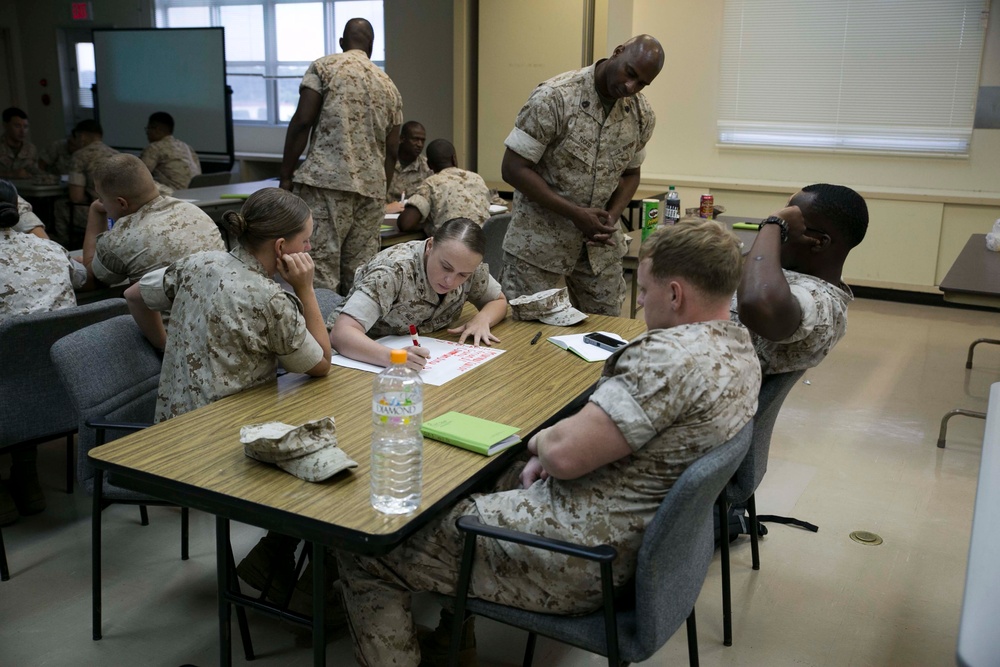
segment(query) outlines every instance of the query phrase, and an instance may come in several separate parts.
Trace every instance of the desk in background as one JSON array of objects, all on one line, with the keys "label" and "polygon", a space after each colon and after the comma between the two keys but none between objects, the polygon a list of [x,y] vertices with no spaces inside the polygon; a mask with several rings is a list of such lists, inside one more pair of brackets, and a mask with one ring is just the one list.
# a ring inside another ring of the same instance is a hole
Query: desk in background
[{"label": "desk in background", "polygon": [[939,286],[946,301],[968,305],[984,306],[994,308],[1000,308],[1000,253],[988,250],[986,246],[985,234],[973,234],[970,238],[942,281]]},{"label": "desk in background", "polygon": [[[93,465],[110,473],[112,483],[216,515],[218,523],[217,558],[222,599],[240,599],[224,587],[228,577],[228,520],[235,520],[309,540],[317,548],[326,545],[372,554],[386,553],[516,457],[521,446],[489,458],[431,440],[425,440],[423,500],[416,513],[403,516],[385,516],[370,508],[369,487],[372,373],[336,367],[323,379],[290,373],[269,384],[237,394],[90,451]],[[558,334],[606,330],[630,339],[645,330],[642,322],[594,315],[573,328],[506,320],[493,329],[506,353],[442,386],[424,388],[425,420],[453,410],[521,427],[524,438],[598,379],[603,364],[589,363],[543,339]],[[360,465],[353,472],[341,473],[325,483],[311,484],[244,456],[238,430],[245,424],[276,420],[296,424],[330,415],[335,416],[339,446]],[[230,664],[229,603],[220,603],[221,663]],[[323,629],[313,627],[314,664],[325,663],[325,643]],[[323,600],[322,596],[314,596],[314,623]],[[539,331],[544,338],[534,345],[529,340]],[[467,320],[475,310],[467,305],[462,318]],[[522,391],[498,391],[500,387],[520,387]]]},{"label": "desk in background", "polygon": [[[627,254],[623,257],[623,272],[631,274],[630,306],[629,315],[634,318],[637,310],[637,280],[638,258],[641,246],[641,228],[625,234],[631,240],[628,244]],[[733,224],[744,222],[759,223],[761,219],[721,215],[715,221],[728,225],[737,236],[743,244],[743,253],[748,252],[756,237],[757,232],[749,230],[732,229]]]}]

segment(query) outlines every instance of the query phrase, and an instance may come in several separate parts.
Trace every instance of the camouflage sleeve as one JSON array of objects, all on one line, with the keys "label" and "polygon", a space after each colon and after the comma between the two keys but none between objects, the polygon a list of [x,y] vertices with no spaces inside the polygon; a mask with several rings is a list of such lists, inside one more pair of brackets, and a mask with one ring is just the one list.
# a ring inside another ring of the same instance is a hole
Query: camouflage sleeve
[{"label": "camouflage sleeve", "polygon": [[488,266],[485,262],[480,264],[476,271],[470,279],[469,301],[479,309],[481,309],[490,302],[496,300],[502,293],[501,285],[490,275]]},{"label": "camouflage sleeve", "polygon": [[367,332],[375,323],[391,310],[402,290],[402,275],[394,266],[377,265],[372,267],[355,283],[352,293],[342,311],[357,320]]},{"label": "camouflage sleeve", "polygon": [[44,223],[31,211],[29,206],[28,212],[22,212],[18,222],[13,228],[16,232],[26,233],[38,227],[45,227]]},{"label": "camouflage sleeve", "polygon": [[94,276],[100,281],[108,285],[115,285],[128,279],[128,268],[126,263],[115,253],[105,231],[96,238],[96,251],[91,266]]},{"label": "camouflage sleeve", "polygon": [[643,97],[640,105],[643,121],[640,128],[640,135],[638,139],[639,149],[626,167],[628,169],[635,169],[640,167],[644,160],[646,155],[645,146],[651,138],[655,125],[655,114],[646,100]]},{"label": "camouflage sleeve", "polygon": [[326,86],[319,76],[316,67],[315,62],[312,62],[309,66],[300,83],[300,90],[303,88],[307,88],[315,91],[321,95],[325,95],[327,88]]},{"label": "camouflage sleeve", "polygon": [[140,294],[147,307],[156,311],[170,311],[175,294],[177,274],[177,263],[149,272],[140,279]]},{"label": "camouflage sleeve", "polygon": [[821,322],[821,311],[826,309],[827,303],[820,303],[822,295],[811,291],[802,285],[795,284],[790,286],[790,290],[793,297],[798,303],[802,314],[802,318],[796,331],[790,336],[782,341],[778,341],[779,344],[789,344],[801,341],[809,337]]},{"label": "camouflage sleeve", "polygon": [[82,263],[70,258],[67,253],[68,266],[69,270],[71,283],[74,289],[80,289],[86,284],[88,276],[86,268]]},{"label": "camouflage sleeve", "polygon": [[140,155],[141,160],[151,172],[157,167],[159,160],[154,146],[151,144],[144,149]]},{"label": "camouflage sleeve", "polygon": [[633,451],[638,451],[658,433],[668,428],[684,410],[690,399],[686,396],[685,388],[697,383],[683,361],[687,353],[681,349],[670,349],[666,346],[646,339],[625,349],[618,358],[612,376],[604,378],[589,400],[602,409],[618,427]]},{"label": "camouflage sleeve", "polygon": [[84,187],[86,186],[86,176],[84,172],[84,166],[79,156],[75,154],[74,155],[71,162],[70,172],[68,176],[68,184]]},{"label": "camouflage sleeve", "polygon": [[315,366],[323,358],[323,351],[319,344],[308,331],[302,312],[301,303],[296,296],[282,290],[270,299],[266,310],[268,343],[271,351],[277,355],[283,367],[290,372],[303,373]]},{"label": "camouflage sleeve", "polygon": [[543,87],[535,90],[517,115],[514,128],[505,140],[505,146],[533,163],[539,163],[547,146],[559,135],[560,113],[557,95],[549,89]]},{"label": "camouflage sleeve", "polygon": [[433,196],[430,188],[425,179],[417,188],[413,195],[407,198],[406,204],[414,207],[420,212],[421,220],[426,219],[430,212]]}]

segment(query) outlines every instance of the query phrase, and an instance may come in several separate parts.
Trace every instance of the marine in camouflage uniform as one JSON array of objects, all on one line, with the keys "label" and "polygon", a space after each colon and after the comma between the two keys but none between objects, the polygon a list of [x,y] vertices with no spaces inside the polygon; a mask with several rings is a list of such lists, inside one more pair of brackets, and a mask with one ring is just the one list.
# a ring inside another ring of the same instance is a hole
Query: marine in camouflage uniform
[{"label": "marine in camouflage uniform", "polygon": [[213,250],[224,251],[225,247],[218,227],[204,211],[190,203],[169,197],[158,196],[133,213],[119,218],[112,229],[99,235],[96,241],[96,251],[91,267],[96,278],[106,284],[116,284],[127,279],[133,284],[150,271],[161,268],[194,253]]},{"label": "marine in camouflage uniform", "polygon": [[437,294],[428,282],[424,262],[426,244],[425,240],[394,245],[381,252],[358,271],[354,285],[345,303],[327,319],[327,329],[332,328],[337,316],[342,312],[351,316],[373,337],[408,334],[408,325],[415,324],[425,333],[445,328],[458,316],[467,300],[480,309],[501,295],[500,285],[490,276],[487,264],[480,264],[473,275],[459,287],[443,295]]},{"label": "marine in camouflage uniform", "polygon": [[306,372],[323,358],[323,350],[307,330],[301,301],[274,282],[257,259],[240,245],[229,252],[199,252],[164,268],[147,274],[140,282],[140,290],[144,303],[153,310],[170,310],[172,318],[165,349],[156,408],[155,421],[159,422],[208,404],[221,398],[272,380],[276,377],[278,360],[289,372]]},{"label": "marine in camouflage uniform", "polygon": [[17,202],[17,206],[20,217],[19,222],[12,228],[16,231],[24,233],[30,233],[33,229],[41,227],[44,232],[45,225],[33,212],[31,204],[18,195]]},{"label": "marine in camouflage uniform", "polygon": [[426,179],[407,200],[406,205],[416,208],[425,224],[425,233],[431,237],[436,226],[451,219],[460,217],[472,220],[482,226],[489,217],[490,194],[489,189],[480,175],[457,167],[449,167],[438,172]]},{"label": "marine in camouflage uniform", "polygon": [[[412,590],[454,594],[463,540],[454,524],[458,516],[478,515],[484,523],[569,541],[612,544],[620,553],[614,567],[617,586],[631,578],[645,528],[677,478],[695,459],[732,437],[754,415],[761,372],[747,330],[735,323],[717,320],[653,330],[642,334],[609,358],[590,401],[608,414],[634,453],[572,480],[550,478],[520,489],[516,467],[505,475],[493,493],[476,494],[459,502],[453,509],[382,558],[338,552],[339,569],[359,662],[366,665],[418,665],[420,655],[408,602]],[[599,608],[601,595],[597,565],[505,542],[484,540],[477,550],[470,590],[471,596],[528,610],[560,614],[582,613]]]},{"label": "marine in camouflage uniform", "polygon": [[168,186],[175,191],[188,188],[193,177],[202,173],[200,162],[196,152],[187,144],[171,135],[167,135],[162,139],[152,142],[142,151],[140,158],[149,169],[155,181]]},{"label": "marine in camouflage uniform", "polygon": [[[854,299],[851,289],[844,282],[836,286],[814,276],[787,270],[782,270],[792,294],[801,309],[802,318],[794,334],[782,341],[770,341],[755,333],[751,333],[764,375],[769,375],[809,369],[818,365],[846,333],[848,304]],[[737,298],[734,294],[731,306],[731,319],[738,322]]]},{"label": "marine in camouflage uniform", "polygon": [[[303,91],[313,91],[322,98],[322,105],[310,139],[307,157],[293,175],[294,191],[311,207],[314,223],[311,254],[315,265],[315,285],[346,294],[352,286],[356,269],[378,253],[387,187],[386,174],[387,139],[398,143],[398,127],[402,122],[402,100],[397,88],[386,74],[371,62],[365,50],[345,44],[356,20],[351,19],[342,40],[346,52],[326,56],[311,63],[300,84],[300,110]],[[396,147],[393,142],[391,154],[394,160]],[[293,132],[294,116],[288,132]],[[283,174],[289,157],[285,155]]]},{"label": "marine in camouflage uniform", "polygon": [[74,152],[68,179],[69,184],[84,187],[88,196],[92,199],[96,199],[97,195],[94,185],[93,173],[98,163],[110,156],[119,152],[98,140],[78,149]]},{"label": "marine in camouflage uniform", "polygon": [[[638,170],[645,157],[645,146],[652,134],[655,123],[654,112],[642,93],[628,94],[622,86],[610,92],[615,99],[602,101],[597,91],[596,71],[619,66],[620,51],[637,38],[616,49],[612,57],[586,68],[561,74],[537,86],[517,116],[515,126],[504,142],[508,150],[533,164],[534,170],[557,196],[581,208],[606,209],[625,171]],[[557,287],[564,277],[574,303],[583,312],[618,316],[626,293],[621,261],[627,248],[615,214],[609,222],[615,226],[608,245],[601,243],[587,244],[588,239],[569,218],[548,209],[516,189],[511,220],[503,245],[505,265],[500,280],[509,299]]]},{"label": "marine in camouflage uniform", "polygon": [[0,320],[33,312],[48,311],[77,306],[73,288],[82,287],[86,281],[87,274],[84,266],[70,258],[66,250],[57,243],[19,232],[12,228],[0,229]]},{"label": "marine in camouflage uniform", "polygon": [[45,163],[46,167],[45,171],[51,174],[58,175],[69,174],[71,170],[73,153],[67,139],[53,141],[44,149],[39,154],[39,161]]},{"label": "marine in camouflage uniform", "polygon": [[433,170],[429,167],[425,155],[419,155],[416,159],[404,167],[399,161],[396,162],[394,175],[386,194],[386,202],[388,203],[400,201],[403,195],[407,193],[411,195],[416,191],[418,186],[427,178],[433,175]]},{"label": "marine in camouflage uniform", "polygon": [[9,174],[12,179],[16,173],[22,170],[26,171],[30,175],[39,173],[37,149],[33,144],[25,140],[17,150],[10,146],[4,138],[0,138],[0,174]]}]

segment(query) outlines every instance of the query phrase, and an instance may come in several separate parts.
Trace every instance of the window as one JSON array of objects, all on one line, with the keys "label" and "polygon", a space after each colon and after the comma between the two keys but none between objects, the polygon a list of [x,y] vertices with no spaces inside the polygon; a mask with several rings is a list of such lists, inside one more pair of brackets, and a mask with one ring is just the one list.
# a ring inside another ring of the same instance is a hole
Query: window
[{"label": "window", "polygon": [[165,28],[221,26],[225,28],[225,40],[227,83],[233,90],[233,117],[235,122],[249,124],[283,124],[289,121],[297,105],[299,83],[309,64],[325,54],[340,52],[339,41],[348,19],[362,17],[370,21],[375,31],[372,61],[384,69],[384,28],[382,0],[156,0],[156,27]]},{"label": "window", "polygon": [[77,107],[91,109],[94,107],[92,85],[96,82],[95,71],[95,59],[93,42],[76,42],[75,47],[75,55],[77,75]]},{"label": "window", "polygon": [[967,155],[971,137],[985,29],[985,0],[725,0],[718,125],[719,145],[897,154]]}]

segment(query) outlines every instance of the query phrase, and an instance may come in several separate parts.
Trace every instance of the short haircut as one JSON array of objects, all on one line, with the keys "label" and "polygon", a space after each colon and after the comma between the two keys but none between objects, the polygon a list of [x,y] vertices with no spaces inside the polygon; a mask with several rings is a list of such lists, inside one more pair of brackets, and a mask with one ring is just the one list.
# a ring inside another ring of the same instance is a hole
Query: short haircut
[{"label": "short haircut", "polygon": [[0,179],[0,229],[4,229],[12,227],[18,223],[20,216],[18,209],[18,196],[16,188],[13,184],[6,180]]},{"label": "short haircut", "polygon": [[349,20],[345,25],[343,36],[345,41],[359,45],[366,45],[367,50],[371,51],[374,40],[374,30],[370,22],[363,18],[357,17]]},{"label": "short haircut", "polygon": [[650,273],[656,281],[666,281],[672,278],[685,279],[708,296],[729,299],[736,290],[741,276],[742,266],[741,244],[735,234],[713,220],[684,220],[672,225],[664,225],[643,242],[639,256],[640,262],[649,258]]},{"label": "short haircut", "polygon": [[481,256],[485,255],[486,243],[485,234],[479,224],[467,218],[453,218],[436,227],[432,235],[435,246],[439,246],[448,241],[454,240],[460,242],[473,252]]},{"label": "short haircut", "polygon": [[17,117],[27,120],[28,117],[25,111],[17,107],[8,107],[2,111],[2,119],[3,123],[8,123],[12,118]]},{"label": "short haircut", "polygon": [[174,119],[168,112],[159,111],[151,114],[148,120],[148,125],[159,125],[166,129],[171,135],[174,130]]},{"label": "short haircut", "polygon": [[96,120],[90,119],[86,119],[77,123],[74,129],[74,134],[78,135],[82,133],[88,133],[103,137],[103,130],[100,124]]},{"label": "short haircut", "polygon": [[427,160],[430,167],[436,171],[451,166],[453,158],[456,154],[455,148],[451,142],[445,139],[435,139],[427,145],[426,152]]},{"label": "short haircut", "polygon": [[254,250],[268,241],[280,238],[288,238],[302,232],[311,213],[309,206],[299,197],[285,190],[273,187],[259,190],[248,197],[239,211],[227,211],[221,220],[229,233],[236,237],[245,249]]},{"label": "short haircut", "polygon": [[813,195],[809,211],[822,217],[837,227],[841,232],[850,249],[862,242],[866,234],[869,218],[867,206],[863,197],[850,187],[822,183],[805,186],[801,191]]},{"label": "short haircut", "polygon": [[105,194],[115,197],[122,197],[130,201],[156,187],[147,166],[137,157],[127,153],[119,153],[105,158],[98,163],[93,172],[93,179]]},{"label": "short haircut", "polygon": [[401,137],[409,137],[412,130],[417,129],[415,128],[425,129],[423,125],[419,122],[414,120],[410,120],[405,122],[402,126],[400,132]]}]

